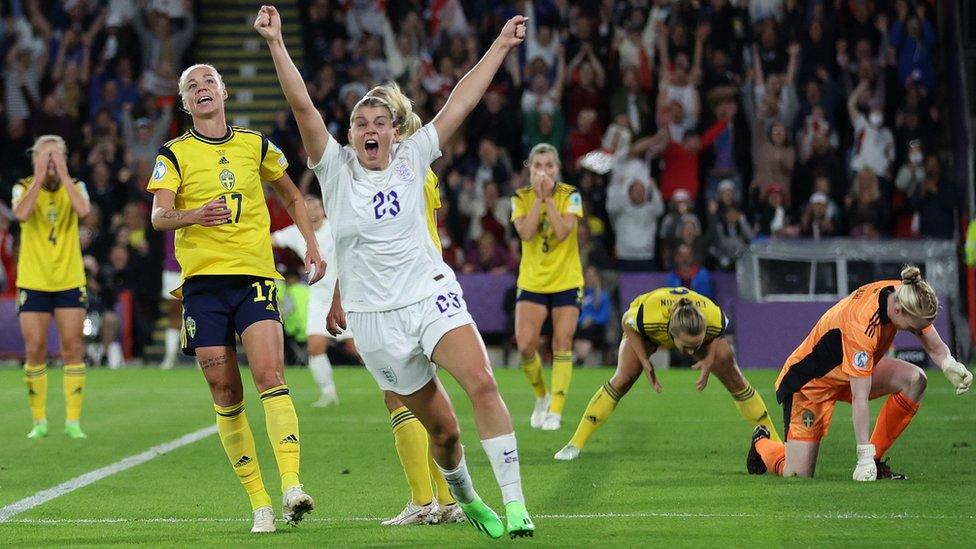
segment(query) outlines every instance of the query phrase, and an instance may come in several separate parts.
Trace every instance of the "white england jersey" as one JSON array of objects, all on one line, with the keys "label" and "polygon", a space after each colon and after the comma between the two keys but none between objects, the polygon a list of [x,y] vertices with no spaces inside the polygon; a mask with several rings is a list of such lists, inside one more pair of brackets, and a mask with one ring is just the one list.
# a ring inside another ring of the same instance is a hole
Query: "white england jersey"
[{"label": "white england jersey", "polygon": [[445,264],[430,237],[426,224],[426,204],[423,186],[427,168],[440,154],[436,130],[429,123],[394,149],[388,169],[378,171],[367,170],[360,165],[353,148],[341,146],[331,135],[320,163],[311,168],[318,178],[334,235],[343,308],[349,312],[369,312],[390,311],[421,301],[455,280],[454,272]]},{"label": "white england jersey", "polygon": [[[316,294],[322,294],[319,298],[327,296],[327,301],[331,302],[337,278],[337,268],[335,255],[335,241],[332,233],[330,220],[326,220],[319,229],[314,232],[321,256],[326,263],[326,273],[322,280],[310,286],[310,291]],[[281,248],[287,248],[293,251],[300,257],[304,259],[307,249],[304,239],[297,225],[291,225],[272,234],[272,241],[274,246]]]}]

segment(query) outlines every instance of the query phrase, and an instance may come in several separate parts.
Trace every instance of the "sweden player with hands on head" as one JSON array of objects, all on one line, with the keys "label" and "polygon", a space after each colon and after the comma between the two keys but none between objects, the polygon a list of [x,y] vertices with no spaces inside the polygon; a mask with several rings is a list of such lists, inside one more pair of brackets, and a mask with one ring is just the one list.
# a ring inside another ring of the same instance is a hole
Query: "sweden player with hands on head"
[{"label": "sweden player with hands on head", "polygon": [[633,300],[621,320],[624,333],[618,352],[618,365],[613,377],[595,393],[584,412],[576,431],[569,443],[554,456],[557,460],[567,461],[575,459],[591,436],[607,419],[643,372],[658,393],[662,390],[649,356],[659,349],[674,349],[699,360],[694,366],[701,372],[695,386],[700,392],[706,388],[709,376],[715,374],[732,397],[741,417],[750,424],[763,426],[772,437],[777,436],[763,400],[744,376],[736,363],[732,348],[723,336],[728,326],[728,319],[719,307],[709,299],[686,288],[664,287],[639,296]]},{"label": "sweden player with hands on head", "polygon": [[524,40],[526,19],[518,15],[509,20],[483,58],[460,81],[435,119],[394,148],[398,130],[391,106],[382,98],[368,94],[353,108],[348,147],[343,147],[331,136],[282,40],[280,16],[273,7],[262,6],[254,26],[268,44],[284,94],[295,116],[311,166],[319,180],[335,234],[342,305],[364,363],[382,389],[392,391],[421,422],[430,435],[432,454],[470,524],[494,538],[502,537],[507,527],[476,493],[464,459],[456,416],[446,393],[434,373],[433,362],[454,376],[472,402],[476,426],[502,492],[509,536],[531,536],[535,528],[524,506],[517,447],[510,417],[497,388],[483,342],[467,309],[453,271],[443,261],[427,233],[423,186],[426,170],[482,96],[507,54]]},{"label": "sweden player with hands on head", "polygon": [[271,245],[270,222],[262,181],[269,181],[302,234],[306,244],[305,267],[313,284],[323,277],[325,270],[301,193],[286,173],[287,162],[282,152],[261,133],[226,124],[224,104],[228,94],[220,74],[210,65],[193,65],[183,72],[178,82],[183,108],[191,115],[193,126],[187,133],[161,146],[147,190],[154,194],[152,220],[155,230],[176,230],[175,249],[182,273],[182,285],[173,292],[183,300],[182,346],[185,354],[195,355],[212,393],[219,436],[231,465],[249,496],[254,518],[252,533],[275,532],[275,515],[261,475],[254,439],[244,411],[244,390],[238,366],[235,335],[241,339],[265,413],[267,429],[278,467],[283,495],[282,518],[294,525],[315,505],[299,481],[300,434],[297,416],[283,373],[283,335],[274,282],[282,277],[275,269]]},{"label": "sweden player with hands on head", "polygon": [[[530,184],[517,190],[512,199],[512,220],[521,241],[522,256],[518,275],[515,314],[515,328],[522,369],[528,379],[537,400],[529,422],[532,427],[550,431],[559,429],[566,396],[570,385],[573,363],[572,354],[573,342],[582,303],[584,282],[578,244],[578,221],[583,215],[581,197],[574,187],[560,182],[560,163],[557,149],[548,143],[539,143],[532,148],[526,162],[529,169]],[[538,347],[543,325],[550,310],[552,317],[552,393],[547,392]]]},{"label": "sweden player with hands on head", "polygon": [[20,250],[17,267],[18,317],[26,349],[25,374],[33,426],[27,437],[34,439],[46,436],[48,429],[46,414],[48,330],[53,316],[60,338],[60,353],[64,365],[63,380],[66,413],[65,434],[74,439],[87,438],[79,424],[85,385],[83,327],[87,304],[87,288],[78,229],[79,219],[86,216],[91,208],[85,184],[71,177],[67,167],[67,149],[64,139],[55,135],[39,136],[30,151],[33,164],[33,174],[14,185],[12,193],[13,213],[21,225]]},{"label": "sweden player with hands on head", "polygon": [[[747,471],[752,474],[810,477],[814,475],[821,440],[828,433],[836,401],[851,402],[856,453],[853,481],[905,480],[905,474],[893,472],[883,457],[916,415],[927,386],[927,376],[918,366],[887,355],[897,332],[902,329],[916,335],[929,358],[938,365],[959,395],[969,391],[974,376],[953,357],[933,325],[939,309],[938,297],[915,265],[906,265],[901,272],[901,280],[883,280],[862,286],[830,308],[820,319],[808,335],[787,359],[775,384],[777,399],[783,408],[786,443],[772,441],[761,425],[755,429],[747,459]],[[870,415],[869,401],[890,394],[882,407],[869,438]]]}]

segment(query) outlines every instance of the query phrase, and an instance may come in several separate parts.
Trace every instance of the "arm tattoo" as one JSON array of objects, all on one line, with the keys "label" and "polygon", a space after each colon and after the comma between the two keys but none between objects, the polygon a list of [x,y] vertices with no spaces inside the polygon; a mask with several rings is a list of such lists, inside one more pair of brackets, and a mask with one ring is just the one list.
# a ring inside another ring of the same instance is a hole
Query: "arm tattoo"
[{"label": "arm tattoo", "polygon": [[214,357],[200,360],[199,362],[201,370],[206,370],[212,367],[217,366],[222,366],[226,365],[228,361],[228,357],[224,355]]},{"label": "arm tattoo", "polygon": [[174,219],[179,220],[184,217],[184,212],[174,209],[164,211],[161,216],[164,219]]}]

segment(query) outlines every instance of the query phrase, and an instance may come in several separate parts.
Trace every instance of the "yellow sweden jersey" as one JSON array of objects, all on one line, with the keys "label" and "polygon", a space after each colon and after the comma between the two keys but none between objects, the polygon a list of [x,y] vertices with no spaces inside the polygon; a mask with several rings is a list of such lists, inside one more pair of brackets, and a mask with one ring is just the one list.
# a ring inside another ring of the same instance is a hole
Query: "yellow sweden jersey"
[{"label": "yellow sweden jersey", "polygon": [[436,211],[441,206],[438,176],[428,167],[426,174],[424,185],[424,192],[427,211],[427,224],[428,230],[433,241],[439,252],[442,252],[442,247],[437,226]]},{"label": "yellow sweden jersey", "polygon": [[[52,192],[41,187],[34,209],[29,219],[21,224],[20,249],[17,267],[17,288],[51,292],[55,292],[84,287],[86,280],[82,258],[78,227],[79,218],[73,208],[66,190],[62,185]],[[34,177],[27,177],[13,186],[12,202],[15,207],[32,183]],[[84,183],[75,180],[75,185],[82,194],[88,196]]]},{"label": "yellow sweden jersey", "polygon": [[[576,225],[562,242],[558,241],[548,219],[548,215],[545,208],[541,207],[538,230],[531,240],[521,242],[522,255],[517,283],[518,288],[527,291],[546,294],[555,293],[584,286],[582,268],[579,254],[578,229]],[[557,211],[561,214],[573,214],[579,218],[583,216],[581,198],[575,187],[559,182],[553,189],[553,198]],[[512,220],[527,216],[537,198],[531,186],[519,188],[512,198]]]},{"label": "yellow sweden jersey", "polygon": [[223,197],[231,211],[230,223],[211,227],[192,225],[176,230],[175,253],[181,267],[183,280],[196,275],[237,274],[271,278],[282,278],[275,268],[270,237],[270,218],[266,204],[262,181],[276,181],[282,177],[288,164],[282,152],[261,133],[232,125],[222,139],[209,139],[192,130],[182,136],[167,143],[160,148],[148,188],[150,192],[165,188],[176,193],[175,207],[180,210],[195,209],[218,197]]},{"label": "yellow sweden jersey", "polygon": [[706,323],[706,336],[702,345],[702,349],[715,339],[723,335],[728,324],[728,320],[718,306],[708,298],[686,288],[663,287],[639,296],[632,301],[625,315],[624,321],[632,329],[646,337],[659,348],[672,349],[674,344],[668,333],[668,324],[672,307],[680,298],[689,298],[703,315]]}]

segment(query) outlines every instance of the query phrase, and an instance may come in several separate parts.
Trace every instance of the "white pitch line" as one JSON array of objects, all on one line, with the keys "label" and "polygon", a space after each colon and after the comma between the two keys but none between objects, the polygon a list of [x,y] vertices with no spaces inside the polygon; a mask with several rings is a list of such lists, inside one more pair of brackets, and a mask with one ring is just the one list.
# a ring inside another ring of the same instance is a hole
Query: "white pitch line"
[{"label": "white pitch line", "polygon": [[[812,520],[946,520],[976,520],[976,515],[933,515],[902,513],[881,514],[869,513],[814,513],[810,514],[798,513],[791,514],[785,513],[720,513],[666,512],[612,512],[608,513],[552,514],[533,515],[535,519],[568,520],[581,520],[615,518],[710,518],[715,519],[738,518],[787,519]],[[154,518],[103,518],[81,519],[16,519],[8,522],[14,524],[63,525],[88,524],[146,523],[204,524],[209,523],[243,523],[250,522],[251,518],[218,518],[208,517],[192,518],[170,517],[158,517]],[[378,522],[386,517],[309,517],[305,521],[329,523]]]},{"label": "white pitch line", "polygon": [[217,430],[216,425],[211,425],[162,444],[150,448],[142,453],[124,458],[114,463],[76,477],[51,488],[40,491],[24,499],[0,508],[0,523],[10,522],[11,518],[23,512],[34,508],[47,502],[107,477],[139,465],[174,450],[215,434]]}]

